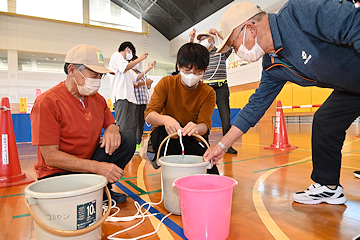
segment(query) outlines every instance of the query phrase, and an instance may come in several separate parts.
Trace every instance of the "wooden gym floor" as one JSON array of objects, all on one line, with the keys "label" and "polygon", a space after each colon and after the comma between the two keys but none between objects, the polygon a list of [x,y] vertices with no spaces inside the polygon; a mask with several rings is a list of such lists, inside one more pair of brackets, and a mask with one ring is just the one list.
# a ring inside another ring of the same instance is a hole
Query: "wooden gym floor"
[{"label": "wooden gym floor", "polygon": [[[221,174],[232,177],[240,183],[234,188],[233,197],[231,223],[229,240],[238,240],[242,239],[251,240],[289,239],[300,240],[323,239],[350,240],[360,232],[360,180],[353,176],[353,170],[360,170],[360,138],[356,137],[360,132],[360,126],[353,124],[348,131],[343,150],[343,159],[341,177],[341,183],[348,201],[345,205],[330,205],[326,204],[312,205],[306,205],[295,203],[290,199],[293,192],[304,190],[312,183],[310,176],[312,168],[310,144],[311,124],[288,124],[287,129],[290,143],[298,148],[292,151],[276,151],[263,149],[272,143],[273,137],[273,125],[263,126],[259,124],[234,144],[234,148],[238,151],[237,155],[226,154],[219,167]],[[161,169],[155,171],[150,164],[136,155],[125,169],[127,175],[117,183],[121,188],[116,190],[121,191],[125,190],[130,196],[125,203],[117,205],[122,209],[117,216],[126,216],[133,215],[136,211],[133,198],[140,198],[146,201],[158,202],[161,196],[160,175]],[[36,239],[34,224],[23,205],[24,191],[25,185],[10,187],[0,189],[0,240]],[[32,165],[36,162],[36,148],[28,144],[17,144],[22,170],[35,178]],[[183,239],[176,233],[181,231],[182,224],[180,216],[171,215],[169,219],[173,221],[178,228],[162,226],[157,234],[144,239],[159,240]],[[116,236],[126,238],[134,237],[154,231],[159,221],[156,217],[151,217],[138,227],[123,234]],[[103,240],[107,236],[134,224],[140,220],[136,220],[132,222],[112,223],[103,223]],[[219,129],[213,129],[210,135],[210,145],[216,144],[221,138],[222,134]],[[154,208],[164,214],[168,213],[162,203]],[[215,228],[218,220],[213,219]]]}]

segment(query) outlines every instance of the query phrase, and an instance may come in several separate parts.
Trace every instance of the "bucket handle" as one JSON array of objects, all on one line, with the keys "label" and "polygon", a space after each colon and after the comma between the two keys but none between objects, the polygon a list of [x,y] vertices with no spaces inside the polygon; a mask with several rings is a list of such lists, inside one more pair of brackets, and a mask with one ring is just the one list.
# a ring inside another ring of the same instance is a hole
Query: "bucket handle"
[{"label": "bucket handle", "polygon": [[70,237],[82,235],[94,230],[100,226],[106,219],[109,215],[111,210],[111,203],[112,205],[111,196],[109,190],[107,186],[105,186],[105,191],[108,198],[109,199],[108,204],[108,208],[104,215],[94,224],[88,227],[82,229],[76,230],[61,230],[53,228],[47,225],[40,220],[35,214],[30,207],[27,198],[24,198],[24,200],[25,206],[28,211],[35,222],[43,229],[50,233],[61,236],[66,237]]},{"label": "bucket handle", "polygon": [[[170,138],[175,136],[179,134],[177,132],[173,132],[175,133],[170,134],[165,138],[164,139],[161,143],[158,149],[156,161],[156,164],[159,166],[158,162],[160,154],[161,149],[163,145],[166,141],[167,140]],[[209,148],[210,148],[209,144],[207,142],[201,135],[194,133],[191,135],[199,139],[204,142],[208,149]],[[211,158],[210,162],[211,164],[211,169],[213,166],[213,161]]]}]

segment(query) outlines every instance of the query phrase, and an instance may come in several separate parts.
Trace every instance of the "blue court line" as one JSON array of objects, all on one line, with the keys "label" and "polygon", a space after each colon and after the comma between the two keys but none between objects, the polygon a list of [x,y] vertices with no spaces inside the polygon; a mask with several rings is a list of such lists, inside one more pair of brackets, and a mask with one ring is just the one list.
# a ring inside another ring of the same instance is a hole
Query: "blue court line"
[{"label": "blue court line", "polygon": [[[163,222],[164,224],[179,236],[185,240],[187,240],[183,232],[183,228],[182,228],[174,222],[168,218],[166,218]],[[138,202],[139,202],[140,206],[146,202],[138,196],[122,184],[120,182],[116,182],[115,185],[118,187],[134,200]],[[154,208],[152,207],[150,207],[149,212],[152,213],[156,213],[158,214],[154,216],[160,220],[165,216],[160,212]]]}]

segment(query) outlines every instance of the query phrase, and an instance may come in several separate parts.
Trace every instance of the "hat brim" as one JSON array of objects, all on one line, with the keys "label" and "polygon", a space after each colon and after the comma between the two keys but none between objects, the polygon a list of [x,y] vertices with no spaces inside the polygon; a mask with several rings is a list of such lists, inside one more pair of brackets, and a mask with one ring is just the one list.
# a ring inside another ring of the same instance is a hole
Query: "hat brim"
[{"label": "hat brim", "polygon": [[216,35],[208,33],[200,33],[202,34],[198,34],[197,39],[197,40],[201,40],[199,39],[204,36],[209,36],[214,38],[214,41],[216,39]]},{"label": "hat brim", "polygon": [[225,53],[229,51],[230,51],[231,47],[227,46],[226,43],[233,32],[235,30],[233,29],[228,35],[224,37],[219,47],[218,46],[218,50],[215,52],[220,53]]},{"label": "hat brim", "polygon": [[105,67],[96,65],[91,65],[83,64],[87,67],[95,72],[103,74],[107,73],[114,74],[112,75],[116,74],[109,69]]}]

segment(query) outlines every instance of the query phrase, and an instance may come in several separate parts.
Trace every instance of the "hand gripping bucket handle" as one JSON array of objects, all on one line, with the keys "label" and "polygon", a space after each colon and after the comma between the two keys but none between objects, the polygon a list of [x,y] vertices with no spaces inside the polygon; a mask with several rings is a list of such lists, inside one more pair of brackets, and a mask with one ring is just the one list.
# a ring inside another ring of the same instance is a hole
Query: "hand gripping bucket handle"
[{"label": "hand gripping bucket handle", "polygon": [[24,201],[26,208],[33,219],[41,228],[53,234],[64,237],[70,237],[82,235],[92,231],[99,227],[106,219],[109,215],[110,214],[112,201],[111,200],[111,195],[106,185],[105,191],[109,201],[108,202],[108,208],[104,215],[94,224],[88,227],[82,229],[76,230],[61,230],[53,228],[47,225],[40,220],[32,210],[29,205],[27,198],[24,198]]},{"label": "hand gripping bucket handle", "polygon": [[[175,136],[179,134],[176,132],[173,133],[168,135],[161,143],[158,149],[156,161],[156,164],[159,166],[158,162],[160,154],[161,149],[163,145],[166,141],[167,140],[170,138]],[[191,135],[199,139],[204,142],[208,149],[210,148],[210,147],[206,140],[200,135],[194,133]],[[211,164],[211,169],[213,166],[213,161],[211,158],[210,162]],[[181,137],[180,135],[179,137]]]}]

